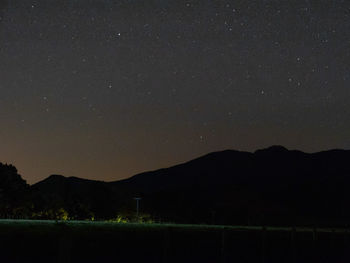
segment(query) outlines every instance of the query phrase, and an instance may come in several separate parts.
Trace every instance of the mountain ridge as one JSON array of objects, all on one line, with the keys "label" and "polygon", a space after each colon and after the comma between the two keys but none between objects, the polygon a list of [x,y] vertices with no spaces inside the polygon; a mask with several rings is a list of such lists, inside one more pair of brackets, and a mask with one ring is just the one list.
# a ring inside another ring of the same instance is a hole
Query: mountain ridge
[{"label": "mountain ridge", "polygon": [[166,221],[182,223],[248,224],[290,224],[294,225],[317,224],[347,224],[350,220],[350,211],[346,208],[350,200],[350,151],[339,149],[310,153],[288,149],[282,146],[272,146],[252,152],[228,150],[209,153],[189,161],[166,168],[140,173],[126,179],[108,182],[56,175],[52,175],[30,187],[36,210],[42,210],[63,208],[78,219],[83,219],[92,214],[97,218],[106,219],[121,213],[132,214],[135,209],[134,197],[142,197],[141,206],[142,212],[159,217]]},{"label": "mountain ridge", "polygon": [[151,170],[138,173],[131,176],[123,179],[110,181],[96,180],[89,179],[73,176],[66,176],[58,174],[53,174],[44,179],[37,182],[31,185],[35,185],[48,179],[52,177],[53,178],[59,177],[62,179],[71,179],[75,178],[88,181],[100,182],[109,183],[116,183],[120,182],[129,181],[131,178],[156,172],[166,170],[170,168],[175,168],[208,158],[217,155],[228,153],[230,154],[235,153],[243,153],[254,154],[269,153],[273,152],[278,153],[276,152],[282,153],[280,152],[298,153],[308,155],[318,155],[332,153],[346,152],[350,153],[350,150],[337,148],[335,149],[331,149],[314,152],[306,152],[294,149],[292,150],[280,145],[273,145],[266,148],[258,149],[252,152],[248,151],[243,151],[231,149],[227,149],[220,151],[216,151],[205,154],[191,160],[187,161],[177,164],[166,167]]}]

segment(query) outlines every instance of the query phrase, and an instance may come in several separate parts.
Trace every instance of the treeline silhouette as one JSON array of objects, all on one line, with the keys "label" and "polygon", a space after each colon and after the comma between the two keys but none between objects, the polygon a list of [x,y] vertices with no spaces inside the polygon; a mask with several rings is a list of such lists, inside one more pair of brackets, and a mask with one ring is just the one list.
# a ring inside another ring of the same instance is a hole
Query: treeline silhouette
[{"label": "treeline silhouette", "polygon": [[21,177],[18,173],[16,168],[12,165],[4,164],[0,163],[0,214],[4,217],[12,217],[29,216],[32,204],[30,198],[30,186]]},{"label": "treeline silhouette", "polygon": [[29,186],[21,177],[13,165],[0,164],[0,217],[21,217],[37,219],[74,219],[105,220],[116,218],[135,218],[135,197],[141,197],[140,206],[140,217],[146,215],[156,221],[179,223],[247,225],[304,226],[347,226],[350,218],[350,191],[350,151],[342,150],[333,150],[309,154],[295,150],[291,151],[281,146],[273,146],[253,153],[230,150],[211,153],[191,161],[168,168],[139,174],[125,180],[110,182],[96,181],[58,175],[52,175],[39,183]]}]

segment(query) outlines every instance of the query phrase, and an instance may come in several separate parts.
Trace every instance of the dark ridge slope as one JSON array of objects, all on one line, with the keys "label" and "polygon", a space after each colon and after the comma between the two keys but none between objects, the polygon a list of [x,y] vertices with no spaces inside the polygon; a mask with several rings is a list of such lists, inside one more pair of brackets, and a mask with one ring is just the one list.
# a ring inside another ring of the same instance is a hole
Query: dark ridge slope
[{"label": "dark ridge slope", "polygon": [[67,206],[71,200],[76,200],[97,211],[100,207],[99,213],[106,215],[110,206],[114,212],[127,209],[134,211],[133,197],[142,196],[142,211],[176,222],[200,223],[205,222],[236,224],[260,224],[264,223],[281,224],[344,224],[350,220],[350,213],[347,208],[350,198],[349,190],[350,186],[350,151],[344,150],[333,150],[315,153],[306,153],[295,150],[288,150],[281,146],[273,146],[266,149],[258,150],[253,153],[230,150],[211,153],[185,163],[171,167],[139,174],[127,179],[109,183],[57,176],[53,176],[31,187],[46,197],[50,196],[53,203],[58,202]]}]

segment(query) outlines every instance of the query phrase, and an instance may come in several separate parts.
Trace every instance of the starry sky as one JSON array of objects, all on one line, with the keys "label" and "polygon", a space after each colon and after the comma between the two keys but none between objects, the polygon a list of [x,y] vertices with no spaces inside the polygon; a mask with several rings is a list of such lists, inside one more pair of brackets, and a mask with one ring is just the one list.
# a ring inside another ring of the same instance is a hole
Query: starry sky
[{"label": "starry sky", "polygon": [[60,0],[0,0],[0,162],[14,164],[24,179],[31,184],[43,179],[53,173],[98,180],[112,181],[128,177],[140,172],[174,165],[213,151],[232,149],[251,151],[276,144],[309,152],[338,148],[350,149],[350,2],[346,0],[297,0],[293,1],[263,0],[216,1],[212,0]]}]

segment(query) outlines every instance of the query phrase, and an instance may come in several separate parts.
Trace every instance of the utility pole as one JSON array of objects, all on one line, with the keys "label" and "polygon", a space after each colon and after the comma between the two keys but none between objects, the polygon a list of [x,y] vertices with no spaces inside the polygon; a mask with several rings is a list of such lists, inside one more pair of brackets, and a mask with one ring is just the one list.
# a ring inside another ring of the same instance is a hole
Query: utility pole
[{"label": "utility pole", "polygon": [[137,197],[135,197],[134,200],[136,200],[136,210],[137,222],[139,219],[139,201],[143,198]]}]

